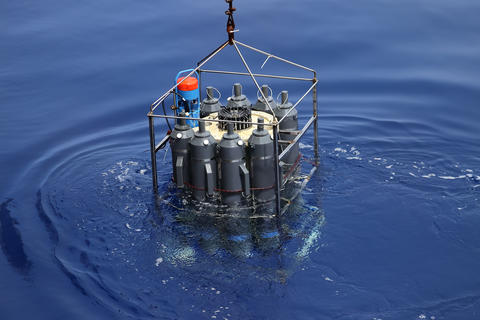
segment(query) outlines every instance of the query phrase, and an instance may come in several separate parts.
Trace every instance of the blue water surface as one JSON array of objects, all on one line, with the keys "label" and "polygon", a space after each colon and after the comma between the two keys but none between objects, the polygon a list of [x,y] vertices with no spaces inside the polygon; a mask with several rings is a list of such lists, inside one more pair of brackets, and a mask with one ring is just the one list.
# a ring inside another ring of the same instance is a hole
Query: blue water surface
[{"label": "blue water surface", "polygon": [[[161,200],[154,197],[151,186],[147,113],[149,104],[171,86],[177,71],[190,67],[225,40],[225,1],[81,1],[1,1],[0,10],[0,319],[295,319],[480,319],[480,2],[471,0],[261,1],[236,1],[238,40],[314,68],[318,73],[320,164],[317,172],[286,214],[274,222],[267,217],[245,219],[191,214],[184,210],[170,183],[170,156],[158,155]],[[310,75],[270,59],[262,70],[263,57],[242,49],[255,72]],[[234,81],[241,81],[249,98],[255,101],[255,89],[247,78],[208,76],[204,83],[217,86],[225,102]],[[245,71],[233,48],[229,47],[207,66],[220,69]],[[269,82],[275,94],[287,88],[293,101],[300,97],[309,84],[278,80]],[[311,95],[299,107],[299,122],[304,125],[311,113]],[[311,133],[302,141],[301,150],[307,160],[313,156]],[[157,132],[166,132],[166,125],[158,120]]]}]

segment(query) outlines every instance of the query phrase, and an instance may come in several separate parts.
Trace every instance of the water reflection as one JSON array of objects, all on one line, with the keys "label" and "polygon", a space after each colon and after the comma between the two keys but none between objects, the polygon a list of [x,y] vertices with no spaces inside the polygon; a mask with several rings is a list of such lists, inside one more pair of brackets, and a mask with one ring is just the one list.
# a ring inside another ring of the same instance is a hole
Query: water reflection
[{"label": "water reflection", "polygon": [[[282,191],[282,204],[288,208],[279,215],[275,215],[275,205],[273,201],[257,205],[231,207],[219,206],[215,204],[201,203],[194,201],[188,192],[182,193],[172,187],[167,196],[157,198],[156,209],[159,215],[165,214],[165,204],[176,209],[170,211],[174,216],[172,226],[176,235],[182,239],[175,243],[181,243],[182,247],[189,246],[193,251],[197,249],[210,256],[219,256],[228,255],[242,259],[265,257],[278,258],[283,255],[287,254],[295,260],[307,258],[312,242],[318,238],[320,229],[324,222],[324,216],[320,207],[308,205],[301,191],[305,188],[307,175],[296,175],[296,179],[291,179]],[[286,267],[279,264],[278,268]],[[175,253],[179,250],[170,250]]]}]

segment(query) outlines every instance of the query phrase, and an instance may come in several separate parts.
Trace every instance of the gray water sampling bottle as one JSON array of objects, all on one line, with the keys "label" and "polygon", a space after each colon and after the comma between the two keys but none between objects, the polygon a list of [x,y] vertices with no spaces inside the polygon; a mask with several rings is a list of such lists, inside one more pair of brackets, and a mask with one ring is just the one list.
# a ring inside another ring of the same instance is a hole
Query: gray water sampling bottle
[{"label": "gray water sampling bottle", "polygon": [[200,115],[202,118],[207,116],[211,114],[212,113],[219,112],[221,108],[221,103],[220,105],[219,98],[214,98],[214,92],[215,88],[208,86],[207,88],[206,86],[206,91],[207,97],[202,101],[201,106],[201,113]]},{"label": "gray water sampling bottle", "polygon": [[[173,179],[177,186],[178,187],[184,187],[184,183],[190,183],[189,174],[189,141],[194,137],[194,132],[188,124],[187,124],[185,119],[177,119],[177,122],[173,130],[170,135],[170,141],[172,153],[173,175]],[[185,112],[178,115],[181,117],[185,117]]]},{"label": "gray water sampling bottle", "polygon": [[[293,133],[284,132],[280,133],[280,139],[283,140],[292,141],[295,137],[294,131],[298,130],[298,113],[296,109],[289,111],[293,106],[288,100],[288,91],[281,91],[281,102],[275,110],[275,115],[279,122],[286,114],[289,113],[285,118],[280,124],[280,131],[290,131]],[[294,164],[297,160],[299,155],[299,146],[297,142],[290,150],[282,159],[283,162],[290,165]],[[280,146],[281,151],[287,147],[285,146]]]},{"label": "gray water sampling bottle", "polygon": [[192,191],[194,199],[201,201],[205,200],[206,196],[212,196],[216,187],[217,165],[215,160],[217,143],[214,137],[205,128],[205,121],[199,121],[199,129],[189,143],[190,151],[190,164],[191,168],[190,179],[192,187]]},{"label": "gray water sampling bottle", "polygon": [[243,94],[242,93],[242,87],[240,83],[235,83],[233,86],[233,95],[230,97],[228,99],[227,107],[234,107],[238,108],[245,107],[251,108],[251,104],[247,97]]},{"label": "gray water sampling bottle", "polygon": [[[252,106],[253,111],[254,110],[266,112],[270,114],[273,114],[262,96],[259,91],[257,95],[258,99],[255,105]],[[267,86],[269,85],[262,85],[261,90],[263,94],[267,99],[267,101],[272,109],[273,110],[275,110],[276,106],[276,104],[271,94],[271,89]]]},{"label": "gray water sampling bottle", "polygon": [[218,158],[220,163],[219,168],[222,202],[225,204],[233,204],[242,201],[242,191],[246,196],[250,196],[250,181],[249,172],[246,167],[245,158],[245,148],[243,140],[239,136],[233,129],[233,123],[228,123],[227,127],[228,131],[224,134],[222,139],[218,146],[219,152]]},{"label": "gray water sampling bottle", "polygon": [[259,117],[257,128],[253,132],[248,141],[249,169],[250,169],[251,183],[255,198],[258,202],[274,200],[275,194],[274,190],[275,182],[274,149],[273,140],[268,131],[264,129],[264,119]]}]

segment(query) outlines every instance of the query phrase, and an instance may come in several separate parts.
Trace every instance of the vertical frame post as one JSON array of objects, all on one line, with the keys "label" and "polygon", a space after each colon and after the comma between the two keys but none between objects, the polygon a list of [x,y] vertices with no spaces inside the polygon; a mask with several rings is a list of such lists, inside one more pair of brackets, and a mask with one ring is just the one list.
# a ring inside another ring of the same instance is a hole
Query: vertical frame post
[{"label": "vertical frame post", "polygon": [[153,187],[154,193],[158,193],[158,184],[156,154],[155,138],[154,123],[154,117],[149,114],[148,116],[149,120],[150,145],[151,160],[152,174]]},{"label": "vertical frame post", "polygon": [[275,183],[276,205],[276,214],[280,216],[281,208],[281,204],[280,187],[282,183],[280,179],[280,169],[279,158],[278,137],[278,123],[273,124],[273,132],[274,156],[275,178]]},{"label": "vertical frame post", "polygon": [[174,115],[177,116],[177,101],[176,88],[172,90],[173,96],[173,105]]},{"label": "vertical frame post", "polygon": [[[199,89],[199,96],[200,102],[199,100],[199,105],[201,105],[202,101],[202,72],[199,68],[197,71],[199,76],[198,83],[199,81],[198,85]],[[197,63],[197,68],[199,65],[199,63]]]},{"label": "vertical frame post", "polygon": [[318,164],[318,122],[317,101],[317,86],[318,82],[316,82],[317,80],[317,75],[315,71],[314,73],[314,77],[313,81],[315,85],[312,92],[313,98],[313,116],[315,117],[314,124],[314,150],[315,162],[317,166]]}]

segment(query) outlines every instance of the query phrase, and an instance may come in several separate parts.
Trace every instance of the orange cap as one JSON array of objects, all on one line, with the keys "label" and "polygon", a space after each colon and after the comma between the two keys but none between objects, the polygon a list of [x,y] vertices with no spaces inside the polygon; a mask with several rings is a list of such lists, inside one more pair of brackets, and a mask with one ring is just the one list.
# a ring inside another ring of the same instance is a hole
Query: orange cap
[{"label": "orange cap", "polygon": [[[178,84],[178,89],[182,91],[190,91],[198,89],[198,82],[197,78],[193,77],[187,77],[179,86]],[[183,80],[184,78],[185,77],[181,77],[177,79],[177,84]]]}]

